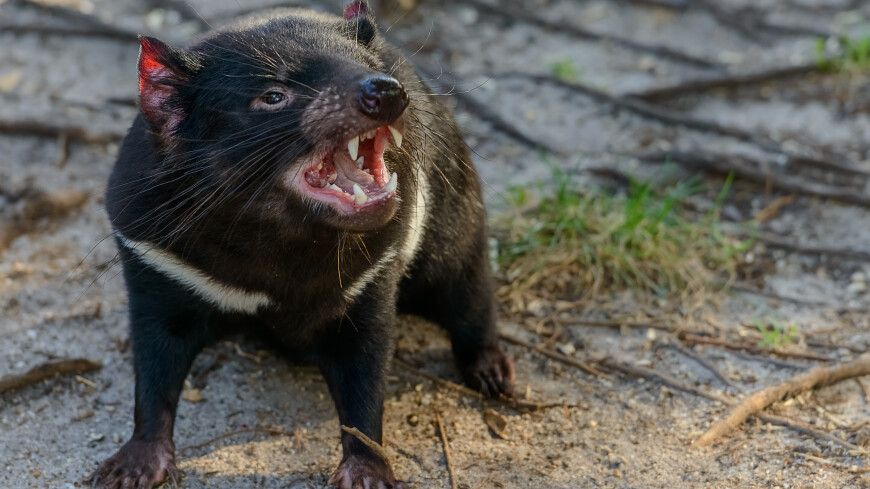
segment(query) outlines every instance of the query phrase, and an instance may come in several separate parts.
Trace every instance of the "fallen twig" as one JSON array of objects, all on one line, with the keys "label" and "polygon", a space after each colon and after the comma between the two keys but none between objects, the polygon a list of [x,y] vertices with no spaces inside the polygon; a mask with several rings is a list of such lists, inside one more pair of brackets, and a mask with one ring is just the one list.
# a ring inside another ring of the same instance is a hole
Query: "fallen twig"
[{"label": "fallen twig", "polygon": [[792,363],[765,356],[752,355],[739,351],[733,351],[732,354],[738,358],[746,361],[767,363],[779,368],[783,368],[797,370],[807,370],[807,366]]},{"label": "fallen twig", "polygon": [[78,25],[67,27],[58,27],[46,25],[29,25],[21,26],[17,29],[15,24],[9,24],[0,29],[5,32],[8,26],[10,32],[40,32],[46,34],[75,35],[94,37],[100,37],[128,41],[138,41],[138,33],[130,31],[105,23],[96,17],[70,8],[29,0],[11,0],[10,4],[42,11],[50,15],[71,21]]},{"label": "fallen twig", "polygon": [[[670,376],[643,367],[635,366],[611,360],[605,360],[600,364],[604,367],[633,377],[642,378],[700,397],[723,403],[727,406],[733,406],[737,403],[734,398],[726,394],[720,394],[696,388]],[[818,439],[835,442],[851,450],[855,446],[830,434],[814,429],[803,423],[777,416],[755,413],[753,415],[767,422],[784,426]]]},{"label": "fallen twig", "polygon": [[696,362],[707,370],[722,383],[726,386],[736,391],[741,391],[742,389],[718,370],[718,368],[705,358],[701,356],[693,351],[678,344],[669,343],[661,345],[665,347],[674,350]]},{"label": "fallen twig", "polygon": [[442,421],[440,414],[436,412],[436,421],[442,443],[451,484],[452,489],[458,489],[458,482],[454,470],[452,456],[448,439]]},{"label": "fallen twig", "polygon": [[620,329],[624,328],[635,329],[653,329],[668,332],[678,332],[680,329],[671,325],[652,323],[612,320],[608,321],[602,320],[601,321],[569,318],[559,318],[560,322],[565,325],[571,325],[593,327],[599,327],[611,329]]},{"label": "fallen twig", "polygon": [[686,80],[672,85],[656,87],[623,95],[625,96],[650,101],[673,97],[685,96],[686,94],[702,92],[717,89],[733,89],[741,86],[759,84],[784,79],[791,80],[795,77],[820,71],[818,63],[813,62],[794,66],[780,67],[754,73],[736,74],[728,74],[716,77]]},{"label": "fallen twig", "polygon": [[14,121],[4,120],[0,120],[0,133],[12,135],[24,135],[53,138],[60,138],[62,135],[66,137],[68,141],[73,141],[92,144],[102,144],[120,141],[124,137],[124,133],[118,132],[106,132],[98,133],[92,132],[81,126],[69,126],[54,124],[42,121],[28,120]]},{"label": "fallen twig", "polygon": [[292,436],[297,437],[297,445],[298,443],[298,435],[294,432],[285,431],[285,430],[277,428],[244,428],[238,430],[223,434],[205,441],[199,444],[186,446],[179,449],[179,453],[182,453],[186,451],[202,448],[221,440],[242,434],[249,433],[259,433],[268,434],[272,436]]},{"label": "fallen twig", "polygon": [[102,364],[93,360],[81,358],[70,359],[47,362],[41,365],[35,367],[22,375],[11,375],[0,379],[0,394],[25,387],[59,375],[78,375],[98,370],[102,368]]},{"label": "fallen twig", "polygon": [[781,416],[759,413],[753,414],[763,421],[772,424],[789,428],[795,431],[809,435],[817,439],[832,442],[841,446],[853,452],[866,452],[863,448],[853,444],[829,433],[816,429],[804,422],[787,418]]},{"label": "fallen twig", "polygon": [[520,412],[536,411],[556,407],[578,407],[564,402],[541,403],[530,401],[524,401],[511,398],[491,398],[479,392],[464,386],[439,377],[419,369],[398,357],[395,357],[394,363],[411,372],[419,376],[423,377],[440,385],[456,391],[468,396],[484,401],[492,401],[514,409]]},{"label": "fallen twig", "polygon": [[635,366],[612,360],[605,360],[601,364],[608,369],[620,372],[633,377],[644,378],[669,387],[701,397],[729,405],[730,399],[726,396],[699,389],[689,385],[679,380],[669,376],[647,368]]},{"label": "fallen twig", "polygon": [[348,427],[342,424],[341,430],[353,436],[371,450],[383,460],[392,472],[392,467],[385,449],[378,443],[363,433],[358,429],[354,427]]},{"label": "fallen twig", "polygon": [[694,345],[698,344],[711,345],[733,350],[739,350],[757,354],[769,354],[789,358],[796,358],[817,361],[822,361],[829,362],[834,360],[828,357],[809,352],[796,352],[778,349],[772,349],[762,348],[746,343],[734,343],[724,339],[704,336],[688,333],[678,336],[682,341]]},{"label": "fallen twig", "polygon": [[768,234],[755,235],[755,240],[764,244],[769,247],[781,249],[796,253],[808,255],[819,255],[836,256],[851,259],[870,261],[870,249],[863,249],[848,247],[842,247],[826,245],[808,245],[804,243],[798,242],[799,237],[790,239]]},{"label": "fallen twig", "polygon": [[601,103],[609,104],[620,110],[626,110],[646,118],[667,124],[678,125],[697,131],[722,135],[754,144],[767,151],[778,153],[782,157],[775,163],[782,166],[793,165],[801,165],[836,171],[848,175],[870,177],[870,173],[836,157],[819,158],[798,154],[785,150],[779,142],[758,133],[735,127],[727,126],[711,121],[699,119],[685,113],[669,109],[631,97],[618,97],[588,86],[559,79],[551,75],[537,74],[521,72],[504,72],[491,75],[496,78],[522,78],[541,83],[551,84],[593,99]]},{"label": "fallen twig", "polygon": [[502,2],[495,6],[480,0],[461,0],[474,6],[488,15],[511,19],[518,19],[529,24],[535,25],[552,32],[561,32],[581,39],[605,42],[631,50],[656,56],[706,69],[721,69],[722,65],[708,59],[677,51],[664,46],[643,44],[626,38],[591,31],[575,25],[557,21],[552,21],[538,16],[528,11],[512,7]]},{"label": "fallen twig", "polygon": [[861,356],[849,362],[830,366],[820,366],[800,374],[785,382],[762,390],[746,398],[739,404],[723,419],[718,422],[692,444],[692,447],[707,446],[742,424],[748,417],[761,411],[771,404],[788,396],[793,396],[810,389],[838,382],[846,379],[870,375],[870,353]]},{"label": "fallen twig", "polygon": [[590,364],[573,358],[566,355],[543,348],[505,334],[499,334],[502,340],[512,344],[524,347],[561,362],[575,367],[586,373],[603,379],[608,380],[608,376]]},{"label": "fallen twig", "polygon": [[655,163],[672,162],[711,173],[723,175],[733,174],[735,178],[758,184],[779,191],[787,193],[795,193],[807,196],[833,200],[863,207],[870,208],[870,196],[859,190],[805,181],[793,176],[782,174],[774,174],[758,169],[758,164],[739,156],[710,154],[703,152],[669,151],[663,152],[636,153],[628,155],[646,162]]},{"label": "fallen twig", "polygon": [[19,24],[7,22],[2,22],[0,25],[0,31],[8,33],[23,34],[35,34],[44,35],[90,37],[132,42],[138,40],[138,34],[125,31],[109,26],[98,27],[96,26],[59,26],[43,24]]}]

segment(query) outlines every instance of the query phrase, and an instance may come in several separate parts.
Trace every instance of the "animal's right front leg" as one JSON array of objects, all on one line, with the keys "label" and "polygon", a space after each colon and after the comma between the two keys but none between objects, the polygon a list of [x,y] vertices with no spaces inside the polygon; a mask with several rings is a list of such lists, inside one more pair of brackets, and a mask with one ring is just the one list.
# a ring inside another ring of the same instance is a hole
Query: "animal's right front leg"
[{"label": "animal's right front leg", "polygon": [[[135,393],[134,431],[130,440],[114,455],[102,463],[92,477],[92,487],[111,489],[122,488],[151,489],[166,479],[176,480],[175,449],[172,437],[177,404],[184,380],[195,357],[204,345],[206,338],[205,313],[196,307],[187,292],[152,271],[127,263],[125,267],[130,304],[131,335],[134,357],[134,367],[136,380]],[[129,268],[138,269],[132,274]]]}]

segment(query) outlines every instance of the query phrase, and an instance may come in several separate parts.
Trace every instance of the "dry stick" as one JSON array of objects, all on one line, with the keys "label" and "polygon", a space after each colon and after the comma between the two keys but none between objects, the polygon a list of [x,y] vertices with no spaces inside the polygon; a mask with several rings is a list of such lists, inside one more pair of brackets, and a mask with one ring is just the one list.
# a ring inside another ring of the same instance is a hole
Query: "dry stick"
[{"label": "dry stick", "polygon": [[806,390],[838,382],[846,379],[870,375],[870,353],[866,353],[852,361],[830,366],[818,366],[806,372],[797,375],[791,379],[778,385],[766,388],[746,398],[739,404],[723,419],[718,422],[692,444],[692,447],[707,446],[742,424],[748,417],[761,411],[773,403],[788,396],[794,396]]},{"label": "dry stick", "polygon": [[524,347],[561,362],[575,367],[586,373],[609,381],[608,376],[590,364],[559,353],[532,344],[505,334],[499,334],[502,340],[512,344]]},{"label": "dry stick", "polygon": [[741,86],[758,84],[785,79],[790,79],[819,71],[819,66],[816,62],[805,64],[783,67],[778,67],[768,70],[753,73],[735,74],[727,74],[722,76],[687,80],[672,85],[656,87],[641,91],[633,92],[623,95],[629,97],[648,101],[652,101],[666,98],[684,96],[690,93],[703,92],[716,89],[733,89]]},{"label": "dry stick", "polygon": [[796,238],[789,239],[769,234],[756,235],[754,240],[760,242],[770,247],[786,250],[795,253],[809,255],[820,255],[837,256],[845,258],[870,261],[870,249],[864,249],[848,247],[827,246],[819,245],[810,245],[798,243]]},{"label": "dry stick", "polygon": [[858,168],[837,156],[836,160],[829,158],[818,158],[795,154],[784,149],[780,143],[770,138],[757,133],[693,117],[682,112],[669,109],[637,99],[629,97],[617,97],[588,86],[562,80],[550,75],[534,74],[522,72],[504,72],[491,75],[495,77],[509,77],[529,79],[538,83],[551,84],[593,99],[600,103],[610,104],[621,110],[626,110],[646,118],[667,124],[678,125],[694,130],[726,136],[757,145],[762,149],[780,154],[785,161],[777,161],[776,165],[802,165],[811,166],[826,170],[832,170],[851,175],[870,177],[870,172]]},{"label": "dry stick", "polygon": [[829,441],[842,446],[848,450],[861,453],[866,451],[865,449],[824,431],[818,430],[807,424],[801,421],[789,419],[781,416],[758,413],[753,414],[763,421],[772,424],[787,427],[795,431],[803,433],[814,437],[818,439]]},{"label": "dry stick", "polygon": [[33,368],[24,374],[19,376],[11,375],[0,379],[0,394],[38,383],[44,380],[60,375],[78,375],[95,371],[102,368],[102,364],[93,360],[80,358],[48,362],[40,365]]},{"label": "dry stick", "polygon": [[717,346],[727,349],[744,351],[756,354],[769,354],[787,358],[796,358],[808,360],[829,362],[834,360],[825,356],[816,354],[809,352],[794,352],[775,349],[760,348],[750,344],[742,343],[733,343],[725,339],[702,336],[694,334],[688,333],[678,336],[681,340],[689,344],[695,345],[699,344]]},{"label": "dry stick", "polygon": [[736,384],[721,373],[718,368],[705,358],[689,349],[676,344],[663,344],[664,347],[674,350],[691,359],[706,369],[717,378],[720,382],[736,391],[742,391],[741,387]]},{"label": "dry stick", "polygon": [[70,141],[93,144],[101,144],[117,142],[124,138],[124,134],[119,132],[107,132],[97,133],[89,131],[83,127],[74,125],[70,126],[55,124],[47,122],[30,120],[13,121],[7,120],[0,120],[0,134],[17,135],[25,135],[54,138],[59,138],[64,135]]},{"label": "dry stick", "polygon": [[610,329],[622,329],[623,327],[631,329],[653,329],[668,332],[676,332],[681,330],[679,328],[669,325],[652,323],[625,321],[614,320],[608,321],[589,320],[568,318],[561,318],[557,319],[563,324],[568,325],[609,328]]},{"label": "dry stick", "polygon": [[612,360],[604,360],[601,365],[611,370],[617,371],[629,376],[648,379],[653,381],[681,391],[729,405],[732,401],[728,397],[696,388],[667,375],[646,368],[635,366]]},{"label": "dry stick", "polygon": [[704,58],[677,51],[664,46],[642,44],[632,40],[607,34],[598,33],[564,22],[552,21],[539,17],[528,11],[512,7],[502,2],[497,6],[478,0],[461,0],[472,5],[489,15],[510,19],[518,19],[522,21],[545,29],[552,32],[559,32],[586,40],[601,41],[635,51],[653,55],[702,68],[711,69],[722,69],[722,65]]},{"label": "dry stick", "polygon": [[754,362],[761,362],[768,363],[777,367],[798,370],[806,370],[807,366],[795,364],[769,357],[748,354],[741,351],[733,351],[733,355],[744,360]]},{"label": "dry stick", "polygon": [[523,401],[510,398],[490,398],[477,391],[442,378],[419,369],[398,357],[395,357],[394,363],[415,374],[434,382],[439,385],[452,389],[470,397],[485,401],[491,401],[502,404],[521,412],[530,411],[535,411],[557,407],[577,407],[576,405],[564,403],[565,402],[540,403],[529,401]]},{"label": "dry stick", "polygon": [[298,435],[293,432],[289,432],[281,429],[273,428],[244,428],[217,436],[199,444],[186,446],[179,449],[179,453],[182,453],[186,451],[202,448],[221,440],[242,434],[249,433],[262,433],[274,436],[280,435],[285,436],[292,436],[297,437],[297,444],[298,442]]},{"label": "dry stick", "polygon": [[455,475],[450,447],[440,414],[436,412],[436,421],[442,443],[449,475],[451,482],[452,489],[458,489],[458,482]]},{"label": "dry stick", "polygon": [[[716,0],[710,1],[694,1],[686,2],[674,0],[622,0],[631,3],[668,9],[680,12],[684,12],[691,8],[704,9],[720,23],[726,27],[752,40],[760,42],[766,42],[766,38],[762,36],[768,32],[788,35],[822,37],[827,37],[832,34],[828,31],[806,26],[796,26],[772,23],[763,19],[765,13],[751,7],[746,7],[737,9],[725,10],[717,5]],[[848,6],[839,10],[849,10]]]},{"label": "dry stick", "polygon": [[788,175],[774,175],[755,168],[756,165],[750,165],[746,159],[731,155],[718,155],[702,152],[670,151],[672,152],[654,152],[629,154],[645,162],[656,163],[671,162],[710,173],[724,175],[733,174],[736,178],[772,188],[773,190],[838,201],[870,209],[870,196],[860,191],[810,182]]},{"label": "dry stick", "polygon": [[[92,37],[101,37],[126,41],[138,41],[138,34],[106,23],[94,16],[69,8],[28,0],[11,0],[10,5],[40,10],[50,15],[74,22],[78,26],[58,27],[37,24],[22,26],[21,32],[35,32],[40,31],[47,34],[78,35]],[[16,31],[15,25],[9,25],[11,33]]]},{"label": "dry stick", "polygon": [[[634,377],[645,378],[681,391],[723,403],[728,406],[734,406],[735,400],[729,396],[720,395],[695,388],[669,376],[648,369],[611,361],[609,361],[604,365]],[[850,450],[861,449],[848,442],[828,433],[813,428],[802,422],[793,420],[783,417],[758,413],[753,414],[763,421],[786,427],[798,432],[803,433],[818,439],[836,443]]]},{"label": "dry stick", "polygon": [[0,31],[9,33],[22,34],[32,34],[66,36],[91,37],[125,41],[136,41],[138,38],[136,34],[111,28],[64,26],[56,26],[41,24],[18,24],[6,22],[0,23]]},{"label": "dry stick", "polygon": [[341,430],[353,436],[370,449],[384,461],[392,473],[392,467],[390,463],[389,458],[385,450],[381,445],[370,438],[355,427],[348,427],[344,425],[341,425]]},{"label": "dry stick", "polygon": [[[644,378],[672,388],[681,391],[722,403],[728,406],[732,406],[736,403],[732,397],[698,389],[668,375],[645,368],[605,359],[602,365],[608,368],[633,377]],[[852,450],[853,445],[830,434],[812,428],[800,422],[791,421],[786,418],[755,413],[762,420],[788,427],[797,431],[814,437],[818,439],[835,442]]]}]

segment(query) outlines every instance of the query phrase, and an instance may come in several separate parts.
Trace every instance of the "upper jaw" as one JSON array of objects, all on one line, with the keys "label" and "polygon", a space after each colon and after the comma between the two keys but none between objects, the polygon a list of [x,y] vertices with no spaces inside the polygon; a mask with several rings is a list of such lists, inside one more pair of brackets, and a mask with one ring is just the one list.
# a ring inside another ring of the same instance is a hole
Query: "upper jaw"
[{"label": "upper jaw", "polygon": [[388,169],[384,160],[384,152],[390,144],[401,149],[404,137],[404,119],[402,117],[390,124],[363,131],[343,141],[331,143],[294,171],[295,176],[292,180],[292,185],[306,197],[328,204],[341,215],[350,217],[361,213],[374,212],[378,208],[395,207],[388,204],[395,200],[398,183],[398,174]]}]

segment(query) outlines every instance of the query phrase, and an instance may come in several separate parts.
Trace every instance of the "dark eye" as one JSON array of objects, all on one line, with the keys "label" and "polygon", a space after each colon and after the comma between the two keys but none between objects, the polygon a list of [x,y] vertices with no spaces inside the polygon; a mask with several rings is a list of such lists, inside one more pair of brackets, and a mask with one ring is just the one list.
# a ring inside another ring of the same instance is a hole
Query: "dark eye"
[{"label": "dark eye", "polygon": [[261,98],[264,103],[268,105],[275,105],[280,103],[285,100],[286,96],[282,93],[278,92],[269,92],[264,95]]}]

